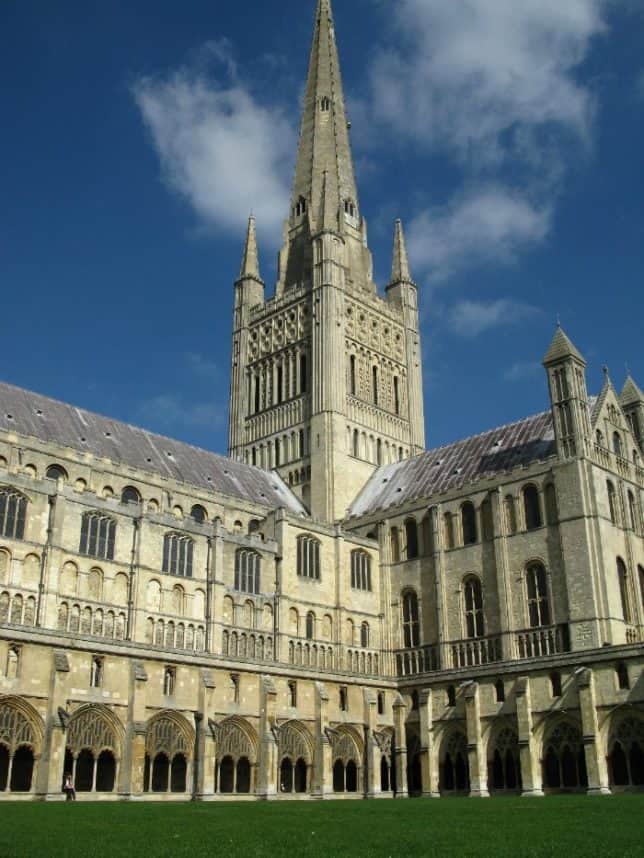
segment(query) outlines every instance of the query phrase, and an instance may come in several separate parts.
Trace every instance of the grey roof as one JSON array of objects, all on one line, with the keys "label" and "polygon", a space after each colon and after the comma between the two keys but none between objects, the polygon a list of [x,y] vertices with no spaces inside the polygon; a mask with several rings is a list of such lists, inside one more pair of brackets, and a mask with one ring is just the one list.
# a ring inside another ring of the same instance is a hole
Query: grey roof
[{"label": "grey roof", "polygon": [[408,460],[379,468],[373,475],[349,510],[349,516],[361,516],[403,504],[414,499],[426,498],[449,491],[508,470],[547,458],[556,452],[551,412],[547,411],[536,415],[427,452]]},{"label": "grey roof", "polygon": [[189,484],[199,489],[215,492],[272,507],[282,507],[296,514],[306,513],[301,503],[276,473],[262,470],[187,444],[85,410],[0,381],[0,429],[32,437],[120,463],[157,475]]}]

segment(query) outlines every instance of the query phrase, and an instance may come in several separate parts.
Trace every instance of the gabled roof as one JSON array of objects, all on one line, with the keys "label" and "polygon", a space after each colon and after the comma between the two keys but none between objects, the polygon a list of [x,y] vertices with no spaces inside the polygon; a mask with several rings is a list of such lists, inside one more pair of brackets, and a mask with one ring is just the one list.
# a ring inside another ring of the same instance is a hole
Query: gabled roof
[{"label": "gabled roof", "polygon": [[429,498],[433,495],[446,492],[511,469],[548,458],[556,453],[551,411],[542,413],[424,453],[412,459],[379,468],[373,475],[351,507],[349,517],[361,516],[400,505],[417,498]]},{"label": "gabled roof", "polygon": [[546,365],[570,356],[574,357],[580,361],[585,365],[586,361],[563,330],[559,324],[556,332],[547,352],[543,359],[543,364]]},{"label": "gabled roof", "polygon": [[201,490],[210,491],[273,508],[282,507],[296,514],[304,513],[305,509],[277,474],[237,462],[210,452],[85,410],[5,383],[0,382],[0,429],[52,443],[130,466],[152,474],[189,484]]},{"label": "gabled roof", "polygon": [[622,406],[625,406],[638,403],[644,401],[644,395],[629,373],[625,382],[623,389],[619,398]]}]

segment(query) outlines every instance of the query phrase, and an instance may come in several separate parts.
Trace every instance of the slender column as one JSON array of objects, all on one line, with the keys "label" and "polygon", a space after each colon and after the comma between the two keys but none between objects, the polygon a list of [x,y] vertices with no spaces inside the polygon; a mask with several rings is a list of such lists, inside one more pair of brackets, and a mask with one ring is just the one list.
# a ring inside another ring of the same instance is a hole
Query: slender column
[{"label": "slender column", "polygon": [[488,797],[487,768],[482,745],[479,688],[477,682],[471,682],[466,686],[464,695],[465,701],[468,747],[468,756],[470,775],[470,797]]},{"label": "slender column", "polygon": [[396,771],[396,798],[403,798],[408,796],[407,768],[407,752],[405,730],[405,724],[406,706],[400,694],[397,694],[393,707],[394,712],[395,748],[394,752]]},{"label": "slender column", "polygon": [[438,504],[430,509],[433,547],[434,581],[437,628],[438,632],[438,642],[440,658],[440,666],[445,667],[447,663],[446,643],[448,639],[447,617],[445,610],[446,601],[445,584],[443,572],[443,539],[442,516],[442,506]]},{"label": "slender column", "polygon": [[579,697],[585,758],[588,780],[588,795],[610,795],[607,761],[605,755],[601,752],[594,683],[594,677],[591,669],[582,667],[575,671]]},{"label": "slender column", "polygon": [[277,757],[278,751],[276,737],[273,731],[276,721],[277,693],[271,677],[263,677],[260,694],[261,698],[260,729],[259,767],[257,791],[257,796],[265,799],[276,798],[278,790],[277,780],[279,763]]},{"label": "slender column", "polygon": [[435,798],[439,797],[438,759],[434,741],[433,726],[433,702],[431,689],[423,689],[419,696],[421,756],[421,768],[423,796]]},{"label": "slender column", "polygon": [[520,756],[522,788],[522,797],[543,797],[542,781],[535,740],[533,734],[531,699],[529,681],[528,677],[520,677],[517,681],[515,687],[516,709],[518,727],[519,733],[518,737]]},{"label": "slender column", "polygon": [[494,534],[494,546],[496,573],[497,593],[499,608],[500,630],[502,637],[503,656],[507,659],[516,659],[515,635],[511,634],[514,627],[512,599],[512,583],[510,579],[507,538],[505,534],[502,490],[500,486],[495,492],[491,493],[489,497],[492,508],[492,515]]}]

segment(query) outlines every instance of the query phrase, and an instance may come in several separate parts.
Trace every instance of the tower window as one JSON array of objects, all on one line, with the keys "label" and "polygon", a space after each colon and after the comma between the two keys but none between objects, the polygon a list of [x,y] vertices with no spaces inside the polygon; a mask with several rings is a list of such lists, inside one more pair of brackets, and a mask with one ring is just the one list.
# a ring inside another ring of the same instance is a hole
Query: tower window
[{"label": "tower window", "polygon": [[474,576],[472,576],[465,580],[464,591],[464,601],[466,633],[468,638],[476,638],[481,637],[485,634],[484,623],[482,589],[480,580]]},{"label": "tower window", "polygon": [[235,556],[235,572],[234,583],[235,589],[241,592],[253,594],[259,594],[260,590],[260,574],[261,558],[258,553],[244,549],[238,549]]},{"label": "tower window", "polygon": [[240,678],[239,674],[231,674],[230,677],[233,695],[233,703],[239,703],[240,699]]},{"label": "tower window", "polygon": [[472,503],[468,501],[462,505],[461,510],[463,541],[464,545],[473,544],[477,542],[477,537],[476,514],[475,509]]},{"label": "tower window", "polygon": [[163,552],[162,569],[164,573],[182,577],[191,578],[193,573],[193,558],[194,544],[193,540],[180,534],[172,533],[165,535]]},{"label": "tower window", "polygon": [[394,411],[396,415],[400,415],[400,402],[399,379],[397,376],[394,376],[393,381],[394,407]]},{"label": "tower window", "polygon": [[614,525],[618,523],[618,511],[616,491],[613,483],[609,479],[607,482],[607,491],[609,506],[609,512],[611,521]]},{"label": "tower window", "polygon": [[372,591],[371,572],[371,557],[366,552],[359,550],[354,550],[351,554],[351,585],[353,589],[368,591]]},{"label": "tower window", "polygon": [[539,495],[537,489],[534,485],[526,485],[523,490],[524,509],[526,529],[530,530],[540,528],[542,523]]},{"label": "tower window", "polygon": [[542,564],[536,563],[528,567],[526,575],[527,599],[530,628],[536,628],[550,625],[550,614],[546,571]]},{"label": "tower window", "polygon": [[320,103],[320,110],[323,112],[328,112],[331,107],[331,101],[329,97],[323,96],[320,100],[319,105]]},{"label": "tower window", "polygon": [[319,541],[310,536],[302,535],[297,539],[297,575],[315,580],[320,580],[320,545]]},{"label": "tower window", "polygon": [[346,686],[341,686],[339,689],[339,705],[340,711],[348,711],[348,690]]},{"label": "tower window", "polygon": [[289,707],[293,708],[297,708],[297,683],[294,681],[288,681],[288,689]]},{"label": "tower window", "polygon": [[405,648],[415,647],[420,645],[419,613],[418,599],[417,594],[413,591],[406,591],[403,596],[402,614],[403,624],[403,644]]},{"label": "tower window", "polygon": [[553,671],[550,675],[551,695],[554,699],[562,696],[562,679],[560,671]]},{"label": "tower window", "polygon": [[163,694],[166,696],[173,696],[175,692],[176,670],[174,667],[167,667],[164,669],[163,684]]},{"label": "tower window", "polygon": [[373,402],[377,407],[378,403],[378,368],[375,366],[373,366],[372,371],[372,390]]},{"label": "tower window", "polygon": [[300,393],[307,393],[307,359],[306,355],[301,355],[300,360]]},{"label": "tower window", "polygon": [[350,355],[349,371],[350,377],[350,391],[351,395],[356,395],[356,355]]},{"label": "tower window", "polygon": [[4,489],[0,491],[0,535],[6,537],[20,540],[24,538],[24,533],[27,503],[27,499],[16,491],[12,489]]},{"label": "tower window", "polygon": [[632,621],[630,604],[630,599],[628,573],[626,566],[622,558],[618,557],[617,562],[618,581],[619,585],[622,611],[624,622],[629,623]]},{"label": "tower window", "polygon": [[294,208],[294,213],[295,217],[299,217],[305,214],[307,206],[306,201],[301,195]]},{"label": "tower window", "polygon": [[82,518],[79,553],[101,559],[114,560],[115,535],[116,525],[114,520],[99,513],[85,513]]},{"label": "tower window", "polygon": [[94,655],[91,660],[90,671],[90,688],[101,688],[103,683],[103,659]]}]

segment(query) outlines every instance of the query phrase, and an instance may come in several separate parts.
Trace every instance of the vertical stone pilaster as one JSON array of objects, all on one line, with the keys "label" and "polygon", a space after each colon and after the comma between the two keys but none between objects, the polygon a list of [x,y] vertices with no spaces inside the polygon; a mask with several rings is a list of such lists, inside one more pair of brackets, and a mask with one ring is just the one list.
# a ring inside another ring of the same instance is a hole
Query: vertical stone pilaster
[{"label": "vertical stone pilaster", "polygon": [[146,707],[147,682],[148,678],[143,662],[133,661],[130,684],[130,694],[128,718],[129,727],[126,736],[123,758],[123,764],[120,769],[121,777],[119,789],[135,798],[143,796],[144,786],[145,751],[147,728]]},{"label": "vertical stone pilaster", "polygon": [[66,714],[67,682],[71,670],[66,653],[57,649],[52,652],[53,661],[50,682],[46,732],[44,738],[42,751],[37,766],[37,775],[34,792],[54,800],[60,799],[63,781],[66,740],[66,731],[68,718]]},{"label": "vertical stone pilaster", "polygon": [[419,699],[420,722],[421,766],[423,796],[435,798],[440,796],[439,785],[438,750],[435,745],[433,730],[433,702],[431,689],[424,689],[420,692]]},{"label": "vertical stone pilaster", "polygon": [[515,687],[516,709],[521,770],[522,792],[522,797],[543,797],[542,777],[536,744],[533,734],[531,697],[528,677],[520,677],[517,681]]},{"label": "vertical stone pilaster", "polygon": [[575,672],[579,698],[586,766],[588,778],[588,795],[610,795],[607,761],[601,750],[594,685],[594,678],[591,668],[580,667]]},{"label": "vertical stone pilaster", "polygon": [[257,779],[257,796],[266,799],[276,798],[278,791],[278,769],[279,763],[277,742],[274,730],[276,723],[277,694],[272,678],[266,675],[262,681],[260,696],[260,704],[259,767]]},{"label": "vertical stone pilaster", "polygon": [[214,794],[215,746],[215,741],[209,726],[208,713],[214,711],[213,701],[215,690],[215,682],[211,670],[201,670],[201,683],[199,697],[199,707],[200,725],[197,720],[197,713],[195,713],[197,746],[195,756],[197,763],[197,771],[195,781],[195,798],[200,799]]},{"label": "vertical stone pilaster", "polygon": [[406,731],[405,728],[406,706],[401,695],[397,694],[393,705],[394,719],[394,740],[395,744],[394,753],[394,762],[396,774],[396,798],[403,798],[408,796],[407,761]]},{"label": "vertical stone pilaster", "polygon": [[468,747],[468,756],[470,776],[470,797],[489,797],[487,778],[487,766],[482,742],[479,685],[475,682],[469,682],[464,691]]},{"label": "vertical stone pilaster", "polygon": [[365,772],[364,789],[365,796],[369,798],[381,794],[380,773],[378,747],[374,737],[377,721],[377,695],[372,689],[364,689],[364,718],[365,724],[364,739],[365,743],[364,756],[364,768]]},{"label": "vertical stone pilaster", "polygon": [[317,735],[313,773],[312,794],[323,798],[329,796],[333,791],[332,768],[332,749],[327,734],[329,723],[328,711],[329,697],[323,682],[315,682],[316,719]]}]

